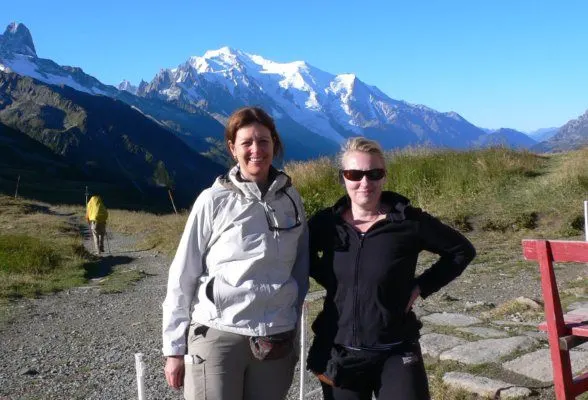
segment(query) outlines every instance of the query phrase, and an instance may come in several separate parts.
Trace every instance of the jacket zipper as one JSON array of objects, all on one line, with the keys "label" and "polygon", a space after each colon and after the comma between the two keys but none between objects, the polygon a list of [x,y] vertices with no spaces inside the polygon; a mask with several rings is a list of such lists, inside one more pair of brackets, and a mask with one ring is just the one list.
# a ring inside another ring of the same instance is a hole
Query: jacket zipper
[{"label": "jacket zipper", "polygon": [[357,338],[357,324],[359,312],[358,288],[359,284],[359,265],[360,255],[363,244],[365,233],[363,234],[357,233],[360,239],[359,246],[356,258],[355,265],[355,271],[354,294],[354,306],[353,327],[352,331],[353,335],[353,342],[355,346],[359,345]]}]

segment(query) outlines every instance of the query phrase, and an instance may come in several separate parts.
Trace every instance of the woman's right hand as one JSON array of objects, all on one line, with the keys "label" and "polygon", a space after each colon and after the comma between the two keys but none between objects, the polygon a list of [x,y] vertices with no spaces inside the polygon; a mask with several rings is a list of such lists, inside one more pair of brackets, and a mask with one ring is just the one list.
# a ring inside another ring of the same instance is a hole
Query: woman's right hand
[{"label": "woman's right hand", "polygon": [[164,368],[166,380],[169,386],[175,389],[180,389],[183,385],[185,369],[184,360],[183,354],[178,356],[168,356],[166,360],[165,368]]},{"label": "woman's right hand", "polygon": [[322,373],[318,374],[315,374],[316,376],[319,380],[320,381],[330,386],[334,386],[334,382]]}]

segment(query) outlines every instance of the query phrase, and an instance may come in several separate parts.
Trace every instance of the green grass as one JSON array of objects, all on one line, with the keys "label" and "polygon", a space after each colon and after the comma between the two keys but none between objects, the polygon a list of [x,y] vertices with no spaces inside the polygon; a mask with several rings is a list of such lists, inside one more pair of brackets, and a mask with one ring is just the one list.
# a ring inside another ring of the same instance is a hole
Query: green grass
[{"label": "green grass", "polygon": [[[465,232],[474,230],[503,233],[534,230],[549,225],[547,233],[568,236],[580,235],[583,228],[582,213],[582,202],[588,192],[588,164],[582,161],[588,158],[588,149],[548,156],[500,148],[466,151],[415,149],[404,150],[387,154],[387,180],[385,188],[406,195],[413,204],[426,210]],[[337,179],[337,167],[331,159],[324,158],[315,161],[288,164],[285,169],[292,177],[295,185],[303,197],[307,214],[311,215],[321,208],[331,205],[344,191]]]},{"label": "green grass", "polygon": [[63,218],[53,214],[48,206],[0,195],[0,303],[4,303],[8,300],[23,297],[33,297],[84,284],[87,264],[91,261],[91,257],[83,248],[77,228]]},{"label": "green grass", "polygon": [[54,249],[47,242],[40,239],[24,235],[0,235],[0,271],[14,274],[18,273],[25,274],[47,274],[59,264],[60,258]]},{"label": "green grass", "polygon": [[[515,151],[503,148],[467,151],[410,149],[387,154],[387,190],[394,190],[408,197],[414,205],[422,208],[465,233],[475,244],[478,254],[475,262],[485,264],[480,273],[514,273],[523,268],[534,269],[535,265],[520,261],[520,241],[524,238],[558,238],[581,239],[583,230],[582,202],[588,193],[588,149],[550,155],[539,155],[524,151]],[[33,296],[85,283],[87,271],[95,260],[82,249],[80,236],[76,227],[51,213],[48,206],[0,196],[0,298]],[[174,255],[187,218],[187,213],[159,215],[138,211],[110,210],[109,230],[129,234],[139,238],[137,250],[154,249],[170,257]],[[338,167],[330,157],[311,161],[289,163],[284,167],[302,196],[307,215],[311,216],[322,208],[332,205],[345,192],[337,178]],[[59,206],[60,211],[76,214],[81,219],[85,211],[79,206]],[[571,302],[579,291],[585,293],[587,282],[581,281],[566,300]],[[319,287],[312,284],[312,291]]]},{"label": "green grass", "polygon": [[100,287],[102,293],[120,293],[127,289],[130,286],[147,276],[147,275],[143,270],[129,269],[125,270],[117,269],[107,276],[101,279],[99,283]]}]

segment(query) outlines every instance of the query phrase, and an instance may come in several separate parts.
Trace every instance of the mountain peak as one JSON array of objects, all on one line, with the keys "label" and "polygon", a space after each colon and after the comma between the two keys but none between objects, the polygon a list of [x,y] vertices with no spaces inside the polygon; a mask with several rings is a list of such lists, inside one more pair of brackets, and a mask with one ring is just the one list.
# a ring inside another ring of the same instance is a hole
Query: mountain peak
[{"label": "mountain peak", "polygon": [[454,111],[450,111],[445,113],[444,114],[448,117],[458,121],[464,121],[464,119],[461,115]]},{"label": "mountain peak", "polygon": [[207,59],[214,58],[218,58],[235,57],[241,53],[240,51],[227,46],[225,46],[215,50],[210,50],[206,51],[203,57],[203,58]]},{"label": "mountain peak", "polygon": [[120,90],[129,92],[133,94],[137,94],[138,87],[134,85],[129,81],[125,79],[116,87]]},{"label": "mountain peak", "polygon": [[352,85],[356,82],[357,78],[357,77],[355,74],[351,73],[343,73],[345,74],[340,74],[336,76],[336,79],[340,81],[345,82],[351,85]]},{"label": "mountain peak", "polygon": [[35,57],[36,59],[37,55],[31,34],[27,27],[23,23],[12,22],[7,27],[3,35],[0,35],[0,49],[7,50],[12,53]]}]

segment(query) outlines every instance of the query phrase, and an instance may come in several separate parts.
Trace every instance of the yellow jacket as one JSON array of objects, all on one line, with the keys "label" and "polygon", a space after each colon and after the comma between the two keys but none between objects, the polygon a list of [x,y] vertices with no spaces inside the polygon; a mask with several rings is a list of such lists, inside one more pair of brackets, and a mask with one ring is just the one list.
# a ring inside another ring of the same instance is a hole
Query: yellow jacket
[{"label": "yellow jacket", "polygon": [[87,205],[86,216],[86,220],[91,221],[95,221],[99,223],[106,223],[108,216],[108,212],[100,196],[94,195],[96,196],[92,196]]}]

